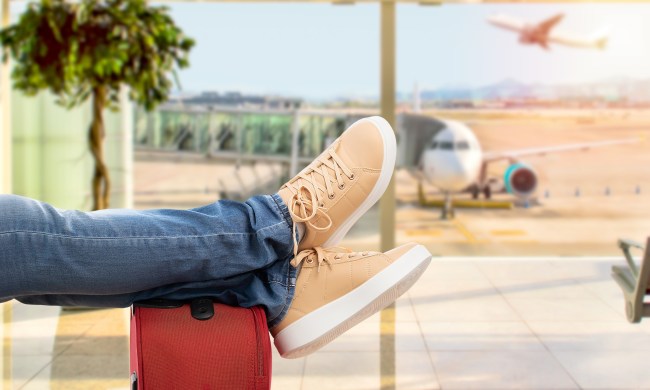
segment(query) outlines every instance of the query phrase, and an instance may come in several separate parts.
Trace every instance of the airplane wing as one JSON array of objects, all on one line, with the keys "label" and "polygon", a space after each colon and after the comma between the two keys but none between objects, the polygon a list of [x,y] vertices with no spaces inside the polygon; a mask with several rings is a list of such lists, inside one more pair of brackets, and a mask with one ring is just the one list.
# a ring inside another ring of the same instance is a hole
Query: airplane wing
[{"label": "airplane wing", "polygon": [[403,113],[398,115],[398,150],[397,155],[398,157],[397,166],[401,168],[418,168],[423,151],[428,146],[435,135],[446,127],[445,123],[434,118],[422,115]]},{"label": "airplane wing", "polygon": [[567,46],[579,48],[588,48],[605,49],[607,45],[608,37],[606,33],[594,36],[593,38],[589,38],[574,36],[567,34],[561,33],[563,34],[553,34],[549,35],[548,39],[549,41]]},{"label": "airplane wing", "polygon": [[495,15],[487,18],[488,22],[498,27],[509,30],[519,32],[525,28],[526,24],[524,21],[509,16],[503,15]]},{"label": "airplane wing", "polygon": [[530,148],[511,151],[495,152],[488,152],[484,154],[484,163],[487,163],[502,160],[516,160],[521,157],[528,156],[541,156],[553,153],[564,152],[579,150],[586,150],[594,148],[624,144],[631,144],[640,142],[640,139],[636,138],[629,138],[627,139],[611,140],[596,142],[561,145],[548,147]]}]

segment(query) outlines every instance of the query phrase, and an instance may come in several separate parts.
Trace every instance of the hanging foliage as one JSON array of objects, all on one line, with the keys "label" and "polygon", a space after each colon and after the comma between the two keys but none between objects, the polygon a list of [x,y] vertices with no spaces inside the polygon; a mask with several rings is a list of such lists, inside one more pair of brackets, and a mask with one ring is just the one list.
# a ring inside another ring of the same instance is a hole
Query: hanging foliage
[{"label": "hanging foliage", "polygon": [[166,7],[148,6],[146,0],[84,0],[73,2],[61,0],[44,0],[29,4],[17,23],[0,31],[0,43],[5,50],[3,60],[11,56],[15,62],[12,77],[15,87],[31,96],[47,88],[58,97],[57,102],[69,108],[76,107],[92,97],[92,121],[88,134],[89,147],[96,164],[92,181],[93,211],[109,207],[110,179],[104,159],[103,141],[105,134],[102,112],[106,108],[117,109],[120,87],[129,86],[130,99],[150,110],[167,99],[173,84],[170,77],[176,67],[187,68],[189,52],[194,44],[174,23]]}]

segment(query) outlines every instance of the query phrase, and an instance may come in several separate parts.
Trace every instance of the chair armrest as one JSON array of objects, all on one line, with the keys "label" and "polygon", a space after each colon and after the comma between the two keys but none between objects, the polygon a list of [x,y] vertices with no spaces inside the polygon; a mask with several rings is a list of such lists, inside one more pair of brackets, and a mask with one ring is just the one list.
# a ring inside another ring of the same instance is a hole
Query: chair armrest
[{"label": "chair armrest", "polygon": [[[612,276],[621,288],[623,292],[625,300],[627,318],[629,322],[636,323],[640,322],[643,317],[650,317],[650,304],[644,303],[644,298],[648,290],[650,279],[650,237],[645,247],[640,244],[631,240],[622,239],[617,242],[623,253],[628,266],[612,266]],[[639,267],[631,254],[632,248],[639,249],[645,252]]]}]

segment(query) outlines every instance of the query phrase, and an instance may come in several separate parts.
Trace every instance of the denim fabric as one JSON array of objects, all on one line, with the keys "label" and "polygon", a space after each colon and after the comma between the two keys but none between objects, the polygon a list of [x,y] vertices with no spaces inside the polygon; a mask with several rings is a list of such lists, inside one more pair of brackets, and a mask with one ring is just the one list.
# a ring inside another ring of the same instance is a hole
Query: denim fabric
[{"label": "denim fabric", "polygon": [[188,299],[208,296],[226,304],[245,307],[260,305],[265,308],[270,327],[276,324],[285,316],[294,294],[296,271],[289,263],[293,256],[292,222],[287,208],[278,194],[254,197],[243,203],[224,200],[199,208],[187,210],[138,210],[112,209],[93,212],[61,210],[41,202],[13,195],[0,195],[0,302],[14,298],[24,303],[50,305],[105,307],[127,307],[133,302],[151,298]]}]

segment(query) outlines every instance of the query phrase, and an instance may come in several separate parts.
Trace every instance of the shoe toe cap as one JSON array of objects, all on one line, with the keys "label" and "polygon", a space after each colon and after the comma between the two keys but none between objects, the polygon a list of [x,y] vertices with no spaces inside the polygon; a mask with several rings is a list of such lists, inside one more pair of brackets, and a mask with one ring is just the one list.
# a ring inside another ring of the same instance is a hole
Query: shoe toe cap
[{"label": "shoe toe cap", "polygon": [[372,118],[365,118],[356,122],[341,136],[341,146],[338,152],[346,163],[350,164],[350,168],[381,169],[385,165],[383,160],[387,158],[394,160],[394,156],[387,155],[387,153],[394,154],[395,146],[395,138],[393,130],[387,122],[381,118],[376,119]]}]

